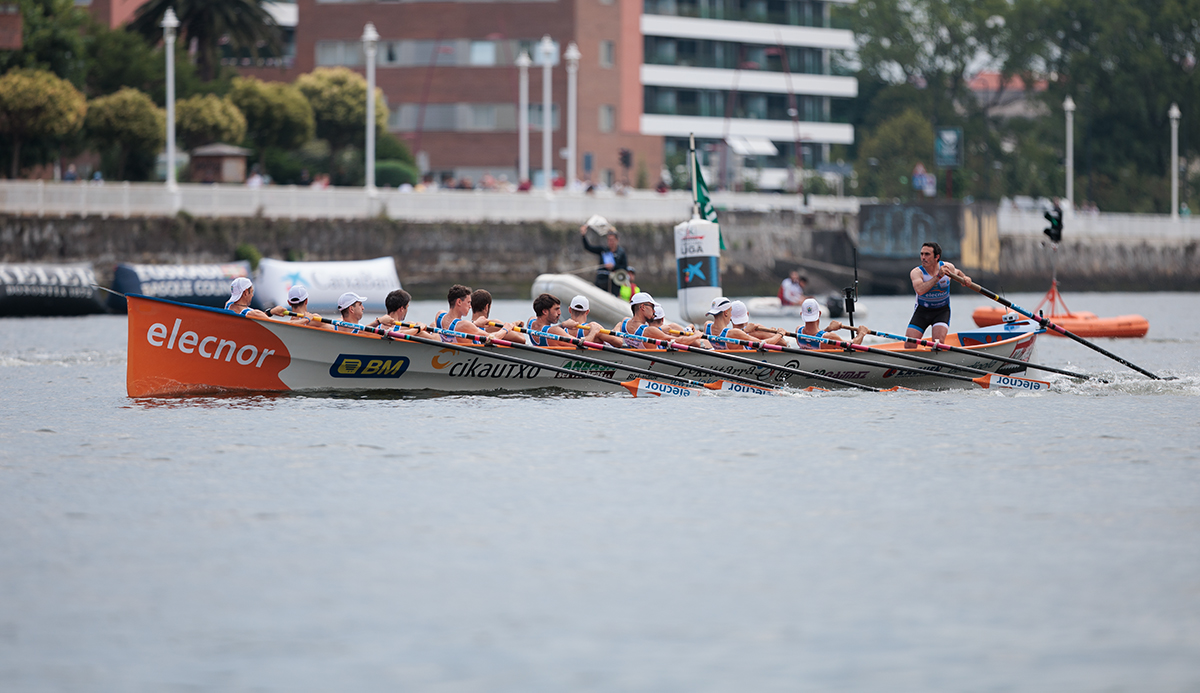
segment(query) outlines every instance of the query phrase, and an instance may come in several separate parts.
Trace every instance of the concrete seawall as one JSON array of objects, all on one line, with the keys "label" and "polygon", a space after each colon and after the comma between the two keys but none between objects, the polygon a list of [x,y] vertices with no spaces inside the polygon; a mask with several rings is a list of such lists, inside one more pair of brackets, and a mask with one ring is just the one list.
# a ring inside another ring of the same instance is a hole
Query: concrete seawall
[{"label": "concrete seawall", "polygon": [[[526,297],[536,275],[594,267],[598,259],[580,246],[578,225],[561,223],[413,223],[384,219],[338,220],[275,220],[256,217],[216,219],[191,218],[187,216],[142,218],[46,218],[0,215],[0,262],[93,262],[101,282],[108,283],[116,262],[168,263],[219,262],[234,259],[238,246],[251,245],[265,256],[297,260],[345,260],[393,256],[403,284],[418,298],[441,298],[449,284],[461,282],[487,288],[499,297]],[[726,248],[722,256],[722,283],[729,295],[775,294],[780,276],[799,263],[814,280],[811,290],[824,291],[847,284],[857,229],[854,214],[800,214],[787,210],[772,212],[725,212],[721,219]],[[1200,271],[1195,240],[1068,240],[1059,250],[1058,276],[1066,290],[1200,290]],[[672,224],[622,224],[622,241],[644,289],[673,296],[675,267]],[[1048,288],[1052,258],[1039,237],[1002,236],[998,271],[983,277],[1006,291]],[[863,275],[866,291],[903,291],[903,278]]]}]

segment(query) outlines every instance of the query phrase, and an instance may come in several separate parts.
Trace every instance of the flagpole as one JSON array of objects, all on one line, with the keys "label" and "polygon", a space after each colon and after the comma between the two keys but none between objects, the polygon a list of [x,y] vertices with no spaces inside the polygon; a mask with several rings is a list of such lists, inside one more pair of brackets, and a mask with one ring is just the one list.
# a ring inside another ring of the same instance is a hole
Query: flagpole
[{"label": "flagpole", "polygon": [[692,181],[693,203],[693,219],[700,219],[698,196],[698,180],[697,176],[698,162],[695,147],[695,142],[694,133],[689,133],[689,140],[690,176]]}]

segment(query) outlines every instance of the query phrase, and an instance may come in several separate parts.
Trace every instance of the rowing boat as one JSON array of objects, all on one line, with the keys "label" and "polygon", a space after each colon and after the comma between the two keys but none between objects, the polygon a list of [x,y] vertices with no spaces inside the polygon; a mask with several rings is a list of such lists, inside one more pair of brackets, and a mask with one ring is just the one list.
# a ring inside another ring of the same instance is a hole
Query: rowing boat
[{"label": "rowing boat", "polygon": [[[583,361],[577,355],[597,353],[569,347],[551,347],[536,353],[519,352],[528,363],[517,363],[458,348],[456,344],[431,344],[385,339],[371,333],[336,332],[279,320],[262,320],[236,315],[231,312],[138,295],[128,295],[127,393],[135,397],[244,392],[358,390],[485,392],[557,388],[582,391],[613,391],[603,382],[541,367],[554,367],[611,379],[614,387],[631,378],[625,367],[647,367],[666,376],[681,376],[701,382],[715,382],[716,376],[690,368],[700,367],[774,386],[806,387],[830,385],[772,367],[784,366],[870,386],[939,389],[963,385],[919,372],[898,370],[904,361],[883,356],[872,358],[876,365],[848,364],[804,354],[751,351],[731,351],[762,363],[761,367],[735,362],[711,354],[643,349],[629,351],[668,356],[675,365],[650,364],[623,354],[603,352],[605,365]],[[950,335],[946,343],[967,348],[968,353],[917,349],[906,350],[946,363],[946,371],[956,364],[1008,375],[1025,371],[1024,367],[989,358],[994,355],[1029,361],[1040,329],[1027,321]],[[901,342],[878,345],[881,350],[902,350]],[[487,347],[499,354],[514,353],[503,347]]]}]

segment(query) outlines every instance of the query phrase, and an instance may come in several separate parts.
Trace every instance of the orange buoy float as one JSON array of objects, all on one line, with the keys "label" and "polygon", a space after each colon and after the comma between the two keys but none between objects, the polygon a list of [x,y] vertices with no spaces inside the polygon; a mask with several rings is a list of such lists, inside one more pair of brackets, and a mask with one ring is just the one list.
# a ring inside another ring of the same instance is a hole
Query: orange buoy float
[{"label": "orange buoy float", "polygon": [[[1149,328],[1148,320],[1139,315],[1126,315],[1102,318],[1091,312],[1071,312],[1061,297],[1055,279],[1051,288],[1034,310],[1036,314],[1045,304],[1049,303],[1050,313],[1044,316],[1065,329],[1082,337],[1140,338],[1146,335]],[[974,311],[972,317],[977,326],[983,327],[1001,323],[1007,309],[997,306],[981,306]],[[1047,330],[1046,335],[1062,336],[1053,330]]]}]

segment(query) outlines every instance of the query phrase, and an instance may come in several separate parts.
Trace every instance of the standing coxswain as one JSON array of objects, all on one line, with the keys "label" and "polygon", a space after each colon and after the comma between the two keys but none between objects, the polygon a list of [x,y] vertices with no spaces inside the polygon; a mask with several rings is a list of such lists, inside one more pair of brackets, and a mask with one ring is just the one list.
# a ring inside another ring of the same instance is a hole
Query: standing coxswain
[{"label": "standing coxswain", "polygon": [[[916,294],[916,305],[905,335],[915,339],[922,338],[926,330],[932,326],[932,337],[935,342],[943,342],[948,332],[951,314],[949,289],[952,278],[958,278],[965,283],[971,282],[970,278],[955,268],[953,264],[941,261],[942,250],[937,242],[925,242],[920,249],[920,264],[910,272],[910,278]],[[916,346],[915,342],[905,342],[905,348],[912,348]]]}]

